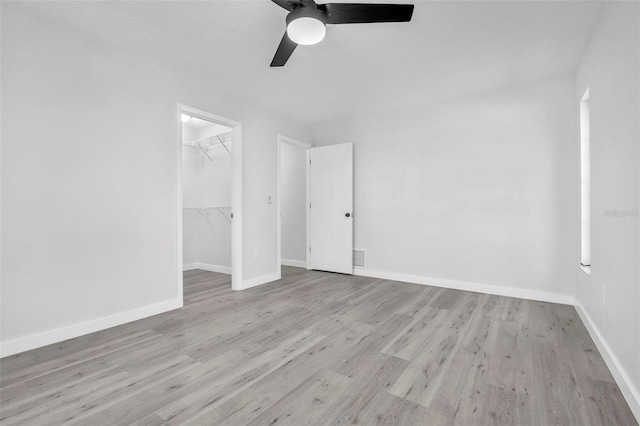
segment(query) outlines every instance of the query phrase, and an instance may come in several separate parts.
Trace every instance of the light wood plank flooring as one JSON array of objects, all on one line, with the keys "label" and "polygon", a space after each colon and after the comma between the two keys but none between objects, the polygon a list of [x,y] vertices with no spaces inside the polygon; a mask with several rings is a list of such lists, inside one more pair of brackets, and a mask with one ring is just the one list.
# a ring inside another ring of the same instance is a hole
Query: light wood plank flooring
[{"label": "light wood plank flooring", "polygon": [[572,306],[552,304],[395,282],[283,267],[283,280],[241,292],[231,291],[229,276],[201,271],[185,272],[185,308],[3,359],[0,368],[1,424],[170,425],[180,424],[243,425],[340,425],[349,424],[372,425],[638,425],[582,323]]}]

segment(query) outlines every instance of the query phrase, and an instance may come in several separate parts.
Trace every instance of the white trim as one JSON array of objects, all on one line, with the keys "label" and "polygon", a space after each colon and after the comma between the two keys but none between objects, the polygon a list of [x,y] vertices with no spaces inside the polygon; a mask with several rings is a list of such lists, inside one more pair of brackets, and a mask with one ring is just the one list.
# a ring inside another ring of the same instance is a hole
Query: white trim
[{"label": "white trim", "polygon": [[282,142],[298,146],[305,149],[309,149],[316,146],[313,144],[304,142],[282,135],[278,134],[278,140]]},{"label": "white trim", "polygon": [[197,269],[207,271],[220,273],[230,275],[232,274],[232,267],[211,264],[199,262],[192,263],[183,265],[183,271],[188,271]]},{"label": "white trim", "polygon": [[307,262],[305,261],[291,260],[285,259],[281,259],[281,265],[288,266],[303,268],[307,269]]},{"label": "white trim", "polygon": [[179,297],[182,298],[183,289],[182,268],[183,264],[182,253],[182,140],[180,115],[183,113],[232,128],[232,145],[233,149],[232,162],[232,212],[233,216],[232,223],[231,249],[232,267],[232,289],[238,289],[242,287],[242,174],[242,123],[178,103],[177,121],[178,125],[178,251]]},{"label": "white trim", "polygon": [[[307,261],[307,265],[306,266],[307,270],[311,270],[310,265],[311,248],[310,243],[310,212],[308,207],[305,207],[306,215],[306,238],[305,253]],[[311,159],[310,154],[310,149],[307,149],[306,154],[306,206],[310,206],[310,181],[309,177],[310,171],[310,163]]]},{"label": "white trim", "polygon": [[183,264],[183,216],[182,205],[183,201],[182,184],[182,124],[181,120],[182,108],[180,104],[178,104],[177,119],[177,140],[180,142],[176,145],[177,153],[177,173],[176,177],[177,181],[177,221],[176,225],[177,245],[177,290],[177,296],[182,306],[183,300],[183,272],[179,266]]},{"label": "white trim", "polygon": [[574,305],[574,297],[569,295],[514,288],[495,285],[478,283],[437,278],[415,275],[358,268],[353,271],[354,275],[405,282],[474,292],[547,302]]},{"label": "white trim", "polygon": [[243,237],[242,193],[242,127],[239,123],[232,131],[233,141],[232,172],[232,212],[233,216],[232,223],[232,287],[241,285],[243,274],[243,249],[242,245]]},{"label": "white trim", "polygon": [[604,338],[586,310],[580,302],[576,299],[575,304],[576,310],[581,319],[613,376],[637,421],[640,422],[640,393],[627,373],[625,369],[618,359],[613,351]]},{"label": "white trim", "polygon": [[[314,146],[314,145],[296,140],[286,136],[278,134],[277,139],[277,194],[276,192],[277,203],[277,262],[276,266],[279,271],[282,264],[286,265],[282,257],[282,251],[281,247],[282,243],[281,226],[281,144],[285,143],[296,146],[306,150],[306,168],[308,174],[308,150]],[[306,249],[304,265],[299,267],[307,268],[308,260],[308,209],[305,209],[307,226],[306,239],[305,245]],[[306,205],[308,205],[308,182],[307,180],[306,195]],[[291,266],[299,266],[297,265],[288,265]]]},{"label": "white trim", "polygon": [[244,281],[241,288],[234,288],[234,290],[244,290],[253,287],[272,282],[280,279],[281,275],[280,271],[277,272],[257,277]]},{"label": "white trim", "polygon": [[280,269],[282,254],[282,241],[281,206],[281,144],[283,143],[281,135],[277,135],[277,176],[276,195],[276,199],[277,243],[277,252],[276,267],[279,271]]},{"label": "white trim", "polygon": [[12,340],[0,343],[0,356],[3,357],[45,346],[124,324],[183,307],[182,299],[175,299],[166,301],[95,319],[85,322],[61,328]]},{"label": "white trim", "polygon": [[199,262],[196,262],[188,264],[183,264],[182,272],[183,271],[189,271],[197,269],[199,269],[200,264]]}]

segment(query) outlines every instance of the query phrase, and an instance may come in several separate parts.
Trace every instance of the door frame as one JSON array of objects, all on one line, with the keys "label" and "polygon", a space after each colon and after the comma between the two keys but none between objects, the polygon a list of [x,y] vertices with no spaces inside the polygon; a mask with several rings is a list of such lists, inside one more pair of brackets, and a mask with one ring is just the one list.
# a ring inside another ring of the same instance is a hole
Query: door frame
[{"label": "door frame", "polygon": [[[282,241],[281,210],[281,150],[282,144],[289,144],[306,150],[305,176],[306,176],[305,200],[307,207],[309,203],[309,149],[315,147],[315,145],[297,140],[283,135],[278,134],[277,139],[277,192],[276,196],[277,200],[277,265],[276,270],[281,271],[282,254],[281,239]],[[308,269],[309,265],[309,216],[308,207],[305,210],[306,227],[305,238],[305,268]]]},{"label": "door frame", "polygon": [[232,289],[237,290],[242,289],[242,172],[242,123],[192,107],[178,103],[176,116],[177,130],[177,199],[178,203],[177,220],[177,242],[178,284],[179,298],[182,305],[183,297],[183,215],[182,170],[182,131],[181,114],[185,114],[214,123],[226,126],[232,129],[232,189],[231,194],[232,222],[231,238],[232,282]]}]

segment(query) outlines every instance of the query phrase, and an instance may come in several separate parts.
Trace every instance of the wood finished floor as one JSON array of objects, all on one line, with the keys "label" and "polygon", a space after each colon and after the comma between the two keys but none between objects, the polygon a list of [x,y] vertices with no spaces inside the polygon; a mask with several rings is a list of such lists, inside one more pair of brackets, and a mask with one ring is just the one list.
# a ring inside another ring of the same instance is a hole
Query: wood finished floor
[{"label": "wood finished floor", "polygon": [[638,425],[574,308],[568,306],[351,276],[283,267],[283,280],[241,292],[231,291],[229,276],[201,271],[185,272],[185,308],[3,359],[0,368],[0,423],[5,424],[165,425],[184,424],[238,425],[373,424],[404,425]]}]

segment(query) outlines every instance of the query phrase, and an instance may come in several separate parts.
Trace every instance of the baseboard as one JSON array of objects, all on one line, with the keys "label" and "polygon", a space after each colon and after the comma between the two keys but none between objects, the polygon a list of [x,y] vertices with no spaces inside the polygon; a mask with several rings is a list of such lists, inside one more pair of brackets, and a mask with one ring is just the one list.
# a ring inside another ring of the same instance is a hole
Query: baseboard
[{"label": "baseboard", "polygon": [[573,305],[574,301],[573,296],[553,293],[507,287],[471,282],[453,280],[406,274],[366,269],[354,268],[353,275],[398,281],[432,286],[453,289],[504,296],[531,300]]},{"label": "baseboard", "polygon": [[285,259],[281,259],[281,265],[294,267],[305,268],[306,270],[307,265],[306,261],[291,260]]},{"label": "baseboard", "polygon": [[235,290],[243,290],[260,285],[275,281],[280,279],[281,275],[280,271],[274,273],[261,276],[246,280],[242,282],[242,286],[239,288],[232,288]]},{"label": "baseboard", "polygon": [[210,264],[206,263],[197,262],[183,265],[183,271],[188,271],[197,269],[225,274],[232,275],[232,268],[230,267]]},{"label": "baseboard", "polygon": [[0,343],[0,357],[4,357],[56,343],[134,321],[183,307],[182,299],[177,298],[163,302],[112,315],[99,318],[78,324],[16,339]]},{"label": "baseboard", "polygon": [[618,359],[581,303],[576,300],[575,305],[577,312],[607,365],[636,419],[640,424],[640,393],[634,385],[626,371]]},{"label": "baseboard", "polygon": [[183,264],[183,271],[188,271],[198,269],[200,264],[196,262],[196,263]]}]

